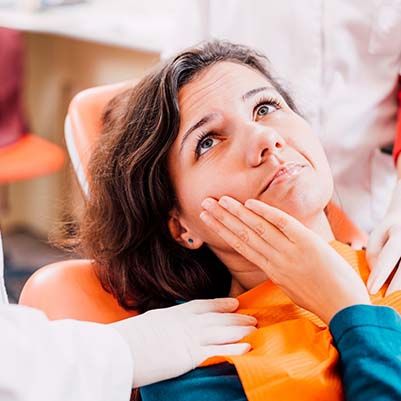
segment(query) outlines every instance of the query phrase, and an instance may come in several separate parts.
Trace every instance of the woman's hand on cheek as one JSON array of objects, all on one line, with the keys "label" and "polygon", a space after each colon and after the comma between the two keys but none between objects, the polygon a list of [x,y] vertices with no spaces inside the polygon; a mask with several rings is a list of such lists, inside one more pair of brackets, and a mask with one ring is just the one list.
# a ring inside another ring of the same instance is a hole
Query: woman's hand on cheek
[{"label": "woman's hand on cheek", "polygon": [[201,213],[202,220],[225,241],[244,257],[264,271],[274,283],[281,287],[294,302],[316,314],[327,324],[338,311],[344,308],[356,304],[369,304],[370,300],[366,289],[361,279],[348,263],[325,241],[294,218],[282,211],[257,200],[251,199],[246,201],[245,205],[232,198],[224,196],[218,202],[210,198],[201,204],[207,210]]},{"label": "woman's hand on cheek", "polygon": [[368,286],[370,293],[374,294],[378,292],[393,271],[397,269],[391,281],[387,290],[386,295],[401,289],[401,271],[400,267],[401,251],[401,178],[395,188],[390,206],[384,218],[376,228],[371,232],[367,246],[367,258],[371,272],[368,282]]}]

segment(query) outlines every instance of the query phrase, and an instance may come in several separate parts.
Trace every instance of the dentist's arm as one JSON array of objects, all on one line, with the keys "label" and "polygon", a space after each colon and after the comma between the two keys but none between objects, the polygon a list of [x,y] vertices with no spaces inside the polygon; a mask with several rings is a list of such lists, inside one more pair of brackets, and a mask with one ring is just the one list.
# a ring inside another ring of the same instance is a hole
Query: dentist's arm
[{"label": "dentist's arm", "polygon": [[401,151],[401,87],[400,85],[399,100],[399,107],[395,141],[393,155],[398,178],[397,182],[393,191],[390,205],[383,219],[371,233],[367,245],[367,258],[371,273],[368,282],[368,288],[371,294],[378,292],[393,271],[396,271],[387,290],[386,295],[401,289],[401,271],[399,263],[401,256],[401,249],[399,245],[401,242],[401,159],[400,155]]},{"label": "dentist's arm", "polygon": [[106,401],[110,400],[121,401],[128,401],[130,397],[132,378],[133,364],[129,349],[125,342],[113,328],[99,324],[65,320],[50,322],[42,312],[26,307],[15,305],[0,305],[0,399],[10,401],[50,400],[55,401],[84,401],[89,400]]},{"label": "dentist's arm", "polygon": [[209,357],[220,354],[235,355],[243,354],[249,350],[249,344],[236,342],[255,329],[256,319],[249,316],[232,313],[238,306],[238,300],[228,298],[211,300],[198,300],[169,308],[156,310],[115,323],[107,325],[71,320],[49,321],[42,312],[26,307],[14,305],[0,305],[0,399],[10,401],[50,400],[55,401],[85,401],[89,400],[104,401],[126,401],[130,400],[131,388],[174,377],[189,371]]},{"label": "dentist's arm", "polygon": [[[4,301],[0,303],[0,400],[15,401],[45,400],[60,401],[85,401],[89,400],[104,401],[129,401],[132,388],[175,377],[189,371],[209,357],[220,354],[237,355],[247,352],[250,348],[249,344],[237,342],[255,329],[256,319],[250,316],[233,313],[238,307],[238,300],[230,298],[192,301],[165,309],[158,309],[118,322],[107,325],[73,320],[63,320],[49,321],[45,314],[35,309],[18,305],[6,305],[6,293],[3,291]],[[3,266],[2,247],[0,234],[0,291],[4,283],[2,279]]]},{"label": "dentist's arm", "polygon": [[104,325],[68,320],[50,322],[42,312],[34,309],[17,305],[8,305],[3,278],[3,257],[1,236],[0,232],[0,399],[10,401],[31,401],[41,400],[64,401],[84,401],[88,400],[107,401],[128,401],[130,397],[133,367],[132,359],[126,342],[113,328]]}]

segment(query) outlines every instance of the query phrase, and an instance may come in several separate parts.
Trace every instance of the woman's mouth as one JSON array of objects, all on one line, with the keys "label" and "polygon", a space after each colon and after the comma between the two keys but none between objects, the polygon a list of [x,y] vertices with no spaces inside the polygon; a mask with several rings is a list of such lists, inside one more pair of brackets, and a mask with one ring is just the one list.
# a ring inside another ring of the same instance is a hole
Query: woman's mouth
[{"label": "woman's mouth", "polygon": [[282,166],[277,169],[273,176],[269,181],[267,185],[262,191],[263,192],[270,188],[271,185],[276,185],[300,174],[300,173],[305,166],[299,163],[291,162],[289,162]]}]

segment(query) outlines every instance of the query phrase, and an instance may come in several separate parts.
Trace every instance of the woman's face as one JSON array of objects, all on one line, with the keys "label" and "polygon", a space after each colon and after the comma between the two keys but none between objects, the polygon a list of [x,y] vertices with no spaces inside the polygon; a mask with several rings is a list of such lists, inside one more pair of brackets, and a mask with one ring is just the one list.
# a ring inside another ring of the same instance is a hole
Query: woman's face
[{"label": "woman's face", "polygon": [[199,246],[204,242],[219,251],[228,250],[229,246],[205,225],[199,216],[203,209],[200,204],[207,196],[217,199],[226,194],[243,203],[250,198],[258,199],[266,203],[279,208],[295,217],[305,224],[317,214],[321,213],[331,198],[333,187],[332,178],[326,157],[318,139],[307,122],[291,110],[282,97],[262,74],[246,66],[230,62],[220,62],[207,69],[186,85],[179,91],[180,123],[179,133],[169,153],[168,168],[181,209],[175,216],[180,225],[179,235],[175,232],[178,241],[185,243],[183,234],[196,239]]}]

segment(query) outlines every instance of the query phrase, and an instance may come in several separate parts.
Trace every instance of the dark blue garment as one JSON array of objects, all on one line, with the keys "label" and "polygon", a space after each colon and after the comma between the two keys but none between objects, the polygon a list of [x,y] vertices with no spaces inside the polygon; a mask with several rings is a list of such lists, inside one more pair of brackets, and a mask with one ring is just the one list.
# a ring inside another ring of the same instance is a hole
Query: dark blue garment
[{"label": "dark blue garment", "polygon": [[[401,401],[401,319],[398,313],[391,308],[382,306],[356,305],[338,312],[330,323],[330,330],[333,336],[335,344],[340,354],[342,365],[342,377],[347,401]],[[246,397],[234,366],[227,363],[199,368],[179,377],[140,388],[142,401],[245,401]],[[277,399],[265,401],[282,401]]]},{"label": "dark blue garment", "polygon": [[141,396],[143,401],[246,401],[246,397],[234,365],[227,363],[215,365],[207,367],[198,368],[186,374],[176,378],[145,386],[140,389]]}]

